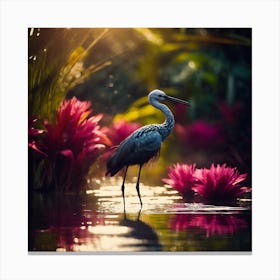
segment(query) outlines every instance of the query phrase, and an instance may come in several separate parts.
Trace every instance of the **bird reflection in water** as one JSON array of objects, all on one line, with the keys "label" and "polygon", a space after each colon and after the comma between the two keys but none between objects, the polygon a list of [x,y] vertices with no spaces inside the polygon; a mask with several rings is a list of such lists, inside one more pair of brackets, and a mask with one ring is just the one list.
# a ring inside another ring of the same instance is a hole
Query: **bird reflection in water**
[{"label": "bird reflection in water", "polygon": [[125,210],[123,214],[123,218],[120,222],[120,225],[123,226],[127,227],[131,230],[127,233],[127,237],[131,237],[139,241],[140,241],[137,246],[139,246],[139,251],[162,251],[162,245],[160,244],[158,236],[152,226],[140,220],[141,213],[141,209],[140,209],[136,218],[137,219],[132,219],[127,216],[126,212]]}]

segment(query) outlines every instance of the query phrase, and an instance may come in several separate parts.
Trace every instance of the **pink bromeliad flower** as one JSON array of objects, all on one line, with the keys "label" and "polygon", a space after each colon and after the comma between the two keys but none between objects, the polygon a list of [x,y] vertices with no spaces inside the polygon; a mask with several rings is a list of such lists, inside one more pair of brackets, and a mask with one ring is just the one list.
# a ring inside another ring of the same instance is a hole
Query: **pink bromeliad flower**
[{"label": "pink bromeliad flower", "polygon": [[56,122],[52,124],[45,120],[46,136],[44,140],[44,145],[49,157],[54,158],[57,156],[57,152],[70,150],[75,158],[81,156],[85,153],[87,153],[86,159],[94,158],[95,160],[97,150],[104,148],[104,144],[108,142],[106,135],[102,131],[98,123],[102,119],[102,114],[89,117],[92,112],[90,101],[79,101],[75,96],[70,100],[64,100],[59,107],[57,114]]},{"label": "pink bromeliad flower", "polygon": [[209,169],[204,168],[202,169],[197,169],[195,174],[196,182],[192,189],[199,194],[204,202],[210,203],[221,204],[234,202],[239,196],[247,191],[247,188],[243,187],[239,184],[247,178],[247,174],[240,174],[236,168],[227,167],[226,164],[214,166],[213,163]]},{"label": "pink bromeliad flower", "polygon": [[173,166],[169,168],[168,177],[170,178],[166,178],[162,179],[166,184],[170,185],[180,193],[186,201],[193,201],[195,192],[194,194],[193,188],[195,183],[196,177],[195,179],[196,166],[195,165],[181,164],[178,163],[173,165]]},{"label": "pink bromeliad flower", "polygon": [[234,125],[237,121],[236,115],[237,116],[239,116],[242,110],[242,106],[240,102],[230,105],[224,102],[219,104],[218,108],[222,116],[222,118],[227,124]]},{"label": "pink bromeliad flower", "polygon": [[118,145],[132,133],[139,128],[140,128],[141,125],[139,123],[129,122],[124,120],[120,120],[115,122],[114,122],[112,126],[108,132],[108,137],[109,137],[111,141],[113,146],[117,146]]},{"label": "pink bromeliad flower", "polygon": [[174,130],[180,141],[185,144],[186,142],[191,145],[195,147],[204,148],[208,148],[223,143],[224,139],[224,135],[223,135],[221,127],[217,124],[212,124],[206,121],[202,120],[198,120],[187,126],[180,124],[176,124]]},{"label": "pink bromeliad flower", "polygon": [[91,103],[87,101],[80,101],[74,97],[70,100],[65,100],[61,103],[57,112],[56,121],[52,124],[47,121],[44,121],[45,129],[40,142],[36,147],[40,147],[40,152],[46,155],[44,173],[42,177],[44,181],[44,185],[51,186],[59,190],[79,190],[85,181],[85,177],[89,170],[90,165],[95,161],[100,154],[100,151],[104,149],[106,145],[110,144],[109,140],[98,124],[102,116],[101,114],[90,116],[92,112]]},{"label": "pink bromeliad flower", "polygon": [[108,158],[112,153],[117,146],[132,133],[136,130],[142,126],[138,123],[125,121],[126,120],[120,120],[115,122],[114,122],[111,127],[106,127],[104,131],[110,140],[111,142],[111,149],[109,149],[103,154],[102,159],[105,163],[106,162]]}]

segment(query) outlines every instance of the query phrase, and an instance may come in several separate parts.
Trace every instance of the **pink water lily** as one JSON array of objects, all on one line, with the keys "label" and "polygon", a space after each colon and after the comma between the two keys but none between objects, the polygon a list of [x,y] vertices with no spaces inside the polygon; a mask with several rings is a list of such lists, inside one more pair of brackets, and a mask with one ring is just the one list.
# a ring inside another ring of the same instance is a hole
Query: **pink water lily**
[{"label": "pink water lily", "polygon": [[196,181],[195,172],[196,172],[196,168],[195,164],[191,165],[185,164],[180,164],[178,163],[173,165],[173,166],[169,168],[168,175],[169,178],[165,178],[161,180],[171,186],[179,192],[183,197],[186,201],[190,201],[194,199],[194,193],[195,195],[193,188]]},{"label": "pink water lily", "polygon": [[211,203],[219,204],[228,203],[234,202],[239,196],[246,192],[247,188],[243,187],[240,183],[246,180],[247,174],[240,174],[236,168],[227,167],[226,164],[215,166],[213,163],[209,169],[204,168],[202,169],[197,169],[195,176],[197,180],[193,190],[199,194],[204,202]]},{"label": "pink water lily", "polygon": [[168,178],[164,178],[162,181],[171,186],[180,193],[185,201],[191,202],[198,201],[206,203],[220,204],[235,203],[237,198],[249,190],[247,187],[242,186],[241,182],[245,181],[247,174],[240,174],[236,168],[227,167],[226,164],[215,166],[213,163],[209,169],[205,168],[201,169],[196,168],[195,164],[191,165],[177,163],[170,167],[169,166]]}]

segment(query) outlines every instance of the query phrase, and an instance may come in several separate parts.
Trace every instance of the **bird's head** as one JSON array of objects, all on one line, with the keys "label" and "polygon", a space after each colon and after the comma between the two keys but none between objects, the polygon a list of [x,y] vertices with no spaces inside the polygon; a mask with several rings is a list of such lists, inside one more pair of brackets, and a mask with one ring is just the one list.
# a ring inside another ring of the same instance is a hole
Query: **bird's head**
[{"label": "bird's head", "polygon": [[190,106],[189,102],[173,97],[166,94],[162,91],[157,89],[152,91],[151,91],[148,96],[149,102],[152,104],[154,104],[154,102],[169,101],[170,101],[183,104],[189,106]]}]

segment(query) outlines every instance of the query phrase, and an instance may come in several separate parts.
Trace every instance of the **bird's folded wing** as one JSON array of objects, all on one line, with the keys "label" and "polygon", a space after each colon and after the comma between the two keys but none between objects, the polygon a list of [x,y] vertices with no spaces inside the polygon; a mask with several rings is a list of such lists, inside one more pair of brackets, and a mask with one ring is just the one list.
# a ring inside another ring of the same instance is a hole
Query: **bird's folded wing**
[{"label": "bird's folded wing", "polygon": [[158,131],[151,131],[144,134],[142,134],[144,135],[136,140],[139,140],[135,143],[135,147],[136,151],[156,151],[160,149],[162,141],[162,138]]},{"label": "bird's folded wing", "polygon": [[152,158],[157,155],[160,149],[162,141],[162,138],[159,132],[155,130],[151,130],[149,131],[145,131],[142,133],[134,134],[129,137],[122,142],[117,149],[115,153],[111,156],[107,162],[107,174],[111,174],[111,177],[122,168],[125,166],[137,164],[142,164],[148,162]]}]

